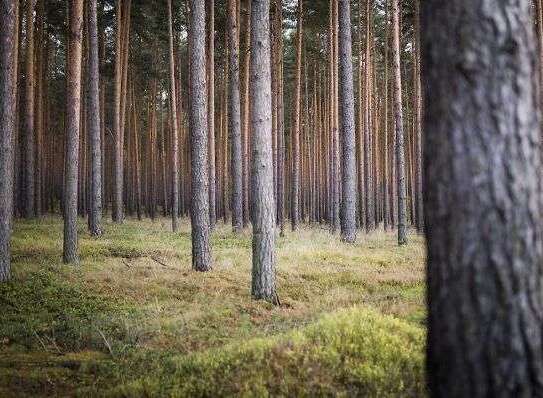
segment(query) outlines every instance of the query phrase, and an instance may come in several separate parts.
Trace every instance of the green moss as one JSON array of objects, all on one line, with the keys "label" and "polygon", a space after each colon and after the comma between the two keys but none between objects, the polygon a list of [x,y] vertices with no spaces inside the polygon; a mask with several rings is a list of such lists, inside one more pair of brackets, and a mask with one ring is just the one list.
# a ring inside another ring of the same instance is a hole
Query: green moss
[{"label": "green moss", "polygon": [[424,337],[422,330],[406,323],[371,311],[355,308],[330,315],[303,329],[268,339],[257,339],[183,357],[169,359],[158,373],[110,390],[107,395],[116,396],[338,396],[369,396],[376,397],[399,396],[421,396],[425,395],[422,350]]},{"label": "green moss", "polygon": [[229,225],[218,224],[212,236],[214,269],[210,274],[191,271],[191,240],[188,219],[181,223],[181,233],[170,233],[170,220],[142,221],[128,220],[122,225],[105,222],[103,238],[89,237],[83,219],[79,223],[80,266],[62,266],[62,221],[56,217],[15,223],[13,242],[13,281],[0,287],[0,396],[102,395],[199,396],[239,395],[327,396],[415,396],[423,394],[421,365],[424,322],[424,249],[422,238],[412,237],[407,247],[397,248],[395,234],[376,233],[362,238],[356,245],[343,244],[325,230],[305,228],[278,239],[278,292],[283,305],[279,308],[250,298],[251,253],[251,231],[234,236]]}]

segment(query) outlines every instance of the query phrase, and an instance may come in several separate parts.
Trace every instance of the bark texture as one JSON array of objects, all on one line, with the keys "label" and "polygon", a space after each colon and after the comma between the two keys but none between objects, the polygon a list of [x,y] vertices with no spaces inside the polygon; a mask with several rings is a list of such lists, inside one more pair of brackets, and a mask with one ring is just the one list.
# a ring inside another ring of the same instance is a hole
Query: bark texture
[{"label": "bark texture", "polygon": [[189,36],[190,44],[189,67],[189,87],[191,96],[190,107],[191,165],[191,206],[192,236],[192,267],[198,271],[209,271],[212,267],[210,241],[208,181],[207,169],[208,165],[207,158],[208,147],[207,136],[207,108],[206,75],[205,32],[205,5],[203,0],[190,0],[190,23]]},{"label": "bark texture", "polygon": [[65,164],[64,215],[64,236],[63,259],[65,263],[78,263],[77,215],[78,193],[79,140],[80,129],[81,85],[82,39],[83,0],[70,0],[69,5],[69,49],[67,61],[67,90],[66,107],[67,111],[66,120]]},{"label": "bark texture", "polygon": [[543,248],[541,178],[541,142],[537,51],[532,22],[531,3],[525,0],[476,2],[471,0],[438,1],[422,1],[423,70],[426,82],[424,121],[425,141],[425,217],[428,240],[428,322],[427,367],[431,395],[435,397],[543,397],[542,285]]},{"label": "bark texture", "polygon": [[25,93],[24,116],[24,140],[25,182],[24,186],[25,192],[25,209],[24,214],[26,218],[31,218],[35,217],[35,143],[34,120],[34,102],[35,98],[34,75],[34,11],[36,0],[26,0],[26,46],[25,69]]},{"label": "bark texture", "polygon": [[91,174],[90,183],[91,192],[90,199],[89,226],[90,234],[94,236],[98,236],[102,234],[101,225],[102,209],[101,144],[100,112],[99,74],[98,39],[97,28],[97,0],[89,0],[88,7],[88,21],[89,47],[88,52],[89,56],[88,61],[88,131],[90,140],[91,156]]},{"label": "bark texture", "polygon": [[342,190],[341,213],[341,239],[352,244],[356,239],[356,168],[354,106],[353,72],[352,65],[352,47],[350,9],[350,0],[339,0],[339,98],[341,102],[340,126],[341,130],[340,134],[342,151]]},{"label": "bark texture", "polygon": [[394,110],[396,141],[396,155],[398,210],[398,244],[403,245],[407,244],[407,225],[406,202],[406,188],[405,165],[404,142],[402,99],[401,65],[400,62],[400,15],[399,0],[392,0],[392,26],[393,36],[392,34],[394,89]]},{"label": "bark texture", "polygon": [[242,153],[241,130],[240,103],[240,84],[239,61],[239,30],[237,22],[237,11],[236,0],[228,0],[228,29],[229,51],[229,97],[228,105],[229,109],[228,120],[228,129],[230,136],[230,145],[231,151],[230,162],[231,178],[232,180],[231,189],[232,225],[234,232],[240,232],[243,227],[242,177]]},{"label": "bark texture", "polygon": [[176,85],[175,74],[174,45],[173,40],[172,1],[168,0],[167,5],[168,6],[169,48],[170,78],[170,100],[171,114],[172,144],[172,173],[171,177],[172,191],[171,198],[172,202],[172,228],[173,232],[178,232],[179,190],[178,152],[178,135]]},{"label": "bark texture", "polygon": [[251,115],[252,141],[253,211],[253,237],[252,296],[256,299],[263,299],[276,304],[280,303],[276,292],[275,257],[275,207],[273,181],[272,126],[271,89],[270,40],[269,0],[253,0],[251,10],[252,25],[251,40]]},{"label": "bark texture", "polygon": [[210,229],[215,227],[217,214],[216,203],[216,172],[215,149],[215,60],[214,56],[215,46],[215,23],[214,0],[207,0],[207,7],[209,14],[208,16],[207,41],[207,62],[208,116],[208,145],[209,149],[208,153],[209,163],[208,171],[209,175],[209,200],[210,222]]},{"label": "bark texture", "polygon": [[292,170],[291,193],[291,226],[293,231],[297,230],[298,225],[299,211],[300,172],[300,148],[301,102],[301,82],[302,60],[303,17],[303,0],[298,0],[298,14],[296,40],[296,64],[295,79],[294,112],[294,127],[292,133]]},{"label": "bark texture", "polygon": [[14,155],[13,147],[15,128],[15,115],[17,88],[16,64],[17,60],[18,26],[18,0],[1,0],[0,5],[0,282],[7,282],[10,278],[10,250],[11,224],[13,209],[13,185],[14,171],[13,167]]}]

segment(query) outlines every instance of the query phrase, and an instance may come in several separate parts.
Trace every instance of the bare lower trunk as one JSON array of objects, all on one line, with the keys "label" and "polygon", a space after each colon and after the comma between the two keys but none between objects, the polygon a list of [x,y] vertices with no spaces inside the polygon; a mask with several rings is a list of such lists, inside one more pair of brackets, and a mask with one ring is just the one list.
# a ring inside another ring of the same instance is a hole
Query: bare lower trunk
[{"label": "bare lower trunk", "polygon": [[398,244],[401,245],[407,244],[406,195],[405,161],[404,150],[404,141],[403,122],[402,99],[401,64],[400,63],[400,15],[399,0],[392,0],[392,4],[393,54],[394,92],[394,110],[396,138],[396,153],[397,185],[398,207]]},{"label": "bare lower trunk", "polygon": [[252,149],[252,166],[254,197],[253,206],[253,243],[252,296],[256,299],[263,299],[279,305],[275,282],[275,209],[273,185],[272,128],[271,101],[271,82],[269,12],[269,0],[253,0],[252,4],[251,71],[251,86],[252,90],[251,101]]},{"label": "bare lower trunk", "polygon": [[208,95],[208,143],[209,149],[208,153],[209,163],[208,171],[209,175],[209,200],[210,222],[210,227],[214,229],[216,222],[217,214],[216,203],[217,205],[216,194],[216,171],[215,148],[215,60],[214,53],[215,23],[214,0],[207,0],[207,7],[209,14],[208,19],[207,38],[208,42],[207,63],[207,75],[208,79],[207,83]]},{"label": "bare lower trunk", "polygon": [[490,8],[471,0],[421,1],[423,10],[424,74],[427,83],[424,126],[425,136],[425,216],[428,241],[428,319],[427,370],[431,395],[435,397],[543,397],[543,304],[542,290],[543,234],[541,218],[543,208],[540,171],[542,166],[537,53],[529,1],[494,2]]},{"label": "bare lower trunk", "polygon": [[69,4],[69,49],[67,63],[67,90],[66,105],[67,109],[66,122],[65,163],[64,218],[64,246],[63,259],[65,263],[78,263],[77,210],[79,147],[80,113],[81,101],[81,73],[83,0],[71,0]]},{"label": "bare lower trunk", "polygon": [[14,154],[13,147],[15,131],[15,121],[17,90],[18,26],[18,0],[2,0],[0,7],[0,282],[5,282],[9,280],[11,275],[10,250],[11,226],[13,207],[13,180],[14,176],[13,159]]},{"label": "bare lower trunk", "polygon": [[210,243],[209,208],[207,161],[208,144],[207,139],[207,110],[206,77],[205,32],[205,11],[204,2],[200,0],[190,0],[190,27],[189,31],[190,49],[189,65],[190,73],[190,93],[191,97],[190,106],[191,154],[192,165],[191,174],[191,189],[192,193],[191,208],[192,232],[192,261],[193,269],[200,271],[211,271],[212,264]]},{"label": "bare lower trunk", "polygon": [[350,0],[339,0],[339,96],[341,103],[341,113],[340,118],[342,158],[342,190],[341,213],[341,239],[352,244],[356,239],[356,170],[355,137],[354,110],[354,96],[352,62],[352,49],[350,10]]},{"label": "bare lower trunk", "polygon": [[172,189],[172,193],[171,197],[172,201],[172,228],[173,232],[178,232],[179,189],[178,154],[178,135],[176,85],[175,76],[174,46],[173,39],[172,15],[171,0],[168,0],[169,35],[170,59],[170,100],[171,114],[172,144],[172,174],[171,179]]},{"label": "bare lower trunk", "polygon": [[229,61],[229,78],[228,125],[229,129],[231,154],[230,158],[231,182],[231,196],[232,218],[233,232],[240,232],[243,227],[242,178],[242,153],[241,130],[240,107],[240,90],[239,67],[239,47],[236,0],[229,0],[228,21]]},{"label": "bare lower trunk", "polygon": [[24,141],[25,182],[24,186],[25,192],[25,210],[24,214],[26,218],[31,218],[35,216],[35,143],[34,120],[34,101],[35,97],[34,84],[34,11],[36,0],[26,0],[26,47],[25,70],[25,97],[24,120],[24,131],[25,143]]},{"label": "bare lower trunk", "polygon": [[88,7],[89,56],[88,63],[89,74],[88,83],[88,126],[91,148],[91,205],[89,215],[89,227],[91,235],[96,236],[101,235],[102,200],[101,155],[101,142],[100,119],[99,104],[100,100],[99,95],[99,70],[98,47],[97,22],[97,0],[89,0]]}]

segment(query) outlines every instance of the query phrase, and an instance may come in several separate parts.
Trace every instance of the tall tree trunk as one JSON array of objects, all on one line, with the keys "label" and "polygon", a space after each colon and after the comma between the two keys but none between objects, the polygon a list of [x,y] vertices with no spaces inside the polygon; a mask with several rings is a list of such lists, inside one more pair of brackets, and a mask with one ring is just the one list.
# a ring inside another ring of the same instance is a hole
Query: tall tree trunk
[{"label": "tall tree trunk", "polygon": [[415,97],[415,119],[416,123],[415,128],[415,181],[417,224],[417,232],[422,233],[424,229],[423,204],[422,163],[422,89],[420,63],[420,0],[415,0],[415,25],[414,29],[415,33]]},{"label": "tall tree trunk", "polygon": [[17,96],[17,78],[19,2],[15,0],[1,0],[0,5],[0,282],[5,282],[9,280],[11,275],[10,250],[11,226],[13,211],[13,186],[14,170],[13,166],[15,125],[15,119]]},{"label": "tall tree trunk", "polygon": [[172,144],[172,197],[172,228],[173,232],[177,232],[178,228],[179,189],[178,154],[178,135],[176,85],[175,76],[174,44],[173,40],[172,1],[168,0],[169,35],[170,59],[170,100],[171,114]]},{"label": "tall tree trunk", "polygon": [[35,89],[34,87],[34,11],[36,0],[26,0],[26,47],[25,70],[25,97],[24,120],[24,135],[25,139],[24,146],[25,168],[25,182],[24,186],[25,192],[25,210],[24,214],[26,218],[33,218],[35,215],[35,149],[34,114]]},{"label": "tall tree trunk", "polygon": [[543,304],[542,290],[543,234],[541,219],[543,207],[540,170],[542,166],[537,52],[530,1],[492,2],[492,7],[481,7],[481,3],[468,0],[422,1],[423,66],[426,83],[424,132],[425,147],[432,149],[425,152],[425,209],[428,249],[428,323],[427,366],[430,391],[433,397],[537,397],[543,395]]},{"label": "tall tree trunk", "polygon": [[207,9],[209,13],[208,17],[207,36],[207,65],[208,113],[208,144],[209,148],[208,152],[209,164],[208,170],[209,176],[209,200],[210,222],[210,227],[215,228],[217,213],[216,206],[217,202],[216,197],[216,170],[215,147],[215,59],[214,55],[215,47],[215,4],[214,0],[207,0]]},{"label": "tall tree trunk", "polygon": [[296,231],[298,226],[299,209],[300,175],[300,131],[301,117],[300,113],[301,99],[301,80],[302,58],[303,24],[303,0],[298,0],[298,11],[296,41],[296,58],[294,108],[294,127],[292,133],[292,168],[291,191],[291,226],[293,231]]},{"label": "tall tree trunk", "polygon": [[352,244],[356,239],[356,167],[354,109],[354,95],[352,61],[352,50],[350,8],[350,0],[339,0],[339,92],[341,114],[340,118],[342,157],[342,190],[341,213],[341,239]]},{"label": "tall tree trunk", "polygon": [[237,0],[228,0],[228,31],[229,53],[229,99],[228,104],[229,110],[228,123],[229,129],[231,154],[230,159],[231,179],[231,195],[232,221],[233,231],[236,233],[241,231],[243,227],[242,178],[242,153],[241,130],[240,107],[240,89],[239,66],[239,41],[237,19]]},{"label": "tall tree trunk", "polygon": [[388,125],[389,117],[388,119],[389,101],[389,63],[389,0],[385,0],[385,32],[384,77],[384,113],[383,156],[384,160],[383,171],[383,210],[384,228],[387,232],[390,222],[390,202],[389,198],[390,194],[389,183],[389,151],[388,136],[389,132]]},{"label": "tall tree trunk", "polygon": [[89,227],[91,235],[96,236],[101,235],[102,200],[101,153],[101,134],[100,113],[99,109],[100,103],[99,82],[100,84],[99,71],[98,40],[97,27],[97,0],[90,0],[88,4],[88,11],[89,52],[88,67],[89,73],[88,82],[89,86],[88,91],[88,126],[91,148],[91,206],[89,214]]},{"label": "tall tree trunk", "polygon": [[82,50],[83,0],[71,0],[69,4],[69,46],[67,62],[67,90],[66,105],[67,109],[66,122],[65,166],[64,215],[64,248],[63,259],[65,263],[78,263],[77,220],[77,193],[78,181],[80,116],[81,100],[81,74]]},{"label": "tall tree trunk", "polygon": [[401,76],[400,53],[400,15],[399,0],[392,0],[392,4],[393,54],[394,92],[394,110],[396,138],[396,155],[398,210],[398,244],[401,245],[407,244],[406,195],[405,161],[404,150],[403,112],[402,109],[402,87]]},{"label": "tall tree trunk", "polygon": [[278,124],[277,128],[278,132],[277,145],[277,218],[280,228],[280,236],[284,236],[285,191],[285,146],[284,123],[284,99],[283,60],[283,27],[282,0],[275,0],[275,5],[276,11],[274,24],[276,25],[276,30],[278,38],[277,53],[277,72],[278,88],[277,99]]},{"label": "tall tree trunk", "polygon": [[189,64],[190,72],[190,93],[191,97],[190,108],[191,154],[192,164],[191,175],[192,207],[191,211],[192,229],[192,261],[193,269],[200,271],[211,271],[212,263],[210,242],[209,207],[207,165],[208,152],[207,131],[206,61],[205,46],[205,8],[203,0],[190,0],[190,26],[189,30],[190,50]]},{"label": "tall tree trunk", "polygon": [[122,52],[123,21],[122,10],[122,0],[118,0],[116,10],[117,31],[116,34],[115,66],[114,81],[114,108],[113,121],[114,159],[114,184],[112,216],[113,221],[117,223],[122,223],[123,219],[123,172],[122,157],[123,145],[121,131],[121,107],[122,85],[122,65],[123,61]]},{"label": "tall tree trunk", "polygon": [[253,135],[252,140],[252,168],[254,196],[253,205],[253,239],[252,296],[256,299],[263,299],[279,305],[275,282],[275,208],[273,186],[272,126],[271,103],[271,80],[269,20],[269,0],[253,0],[251,13],[252,23],[251,46],[252,50],[251,59],[251,122]]},{"label": "tall tree trunk", "polygon": [[242,151],[243,179],[242,189],[243,203],[243,224],[245,228],[249,222],[249,167],[249,124],[250,110],[249,88],[250,52],[251,13],[251,0],[246,1],[246,21],[244,41],[244,53],[243,84],[241,101],[242,125],[242,143],[243,147]]}]

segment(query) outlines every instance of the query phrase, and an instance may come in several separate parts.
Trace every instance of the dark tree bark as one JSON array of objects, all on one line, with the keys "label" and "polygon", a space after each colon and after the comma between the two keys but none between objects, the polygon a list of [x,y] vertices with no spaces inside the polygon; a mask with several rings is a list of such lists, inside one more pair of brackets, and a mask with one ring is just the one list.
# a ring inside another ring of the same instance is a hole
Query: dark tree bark
[{"label": "dark tree bark", "polygon": [[420,0],[415,0],[415,24],[414,28],[415,38],[415,47],[414,51],[415,59],[415,83],[415,138],[414,147],[415,167],[415,181],[416,203],[416,226],[419,233],[424,233],[423,203],[422,164],[422,86],[420,70]]},{"label": "dark tree bark", "polygon": [[170,100],[171,114],[172,144],[172,193],[171,197],[172,201],[172,228],[173,232],[178,232],[178,227],[179,192],[178,150],[178,135],[176,85],[175,76],[175,70],[174,49],[173,36],[172,7],[171,0],[168,0],[169,36],[170,83]]},{"label": "dark tree bark", "polygon": [[242,151],[243,179],[242,189],[243,205],[243,224],[245,228],[249,222],[249,156],[249,119],[250,113],[249,86],[250,54],[251,10],[251,0],[246,1],[246,22],[244,38],[244,56],[243,61],[244,65],[243,76],[243,84],[241,101],[242,121],[242,141],[243,147]]},{"label": "dark tree bark", "polygon": [[303,18],[303,0],[298,0],[298,11],[296,41],[296,58],[294,108],[294,127],[292,131],[292,169],[291,192],[291,226],[293,231],[297,230],[298,225],[299,211],[300,174],[300,133],[301,117],[300,112],[301,100],[301,80],[302,58]]},{"label": "dark tree bark", "polygon": [[356,239],[356,167],[354,109],[354,91],[353,84],[351,22],[350,15],[350,0],[339,0],[339,98],[341,102],[341,113],[340,118],[342,157],[342,190],[341,213],[341,239],[352,244]]},{"label": "dark tree bark", "polygon": [[64,214],[64,248],[63,259],[65,263],[78,263],[77,210],[79,147],[81,92],[82,34],[83,0],[70,0],[69,5],[69,48],[67,62],[67,90],[66,105],[67,109],[66,120],[65,167]]},{"label": "dark tree bark", "polygon": [[279,305],[275,282],[275,208],[273,182],[271,90],[270,39],[269,0],[253,0],[251,10],[251,24],[252,28],[251,37],[251,94],[252,158],[252,169],[254,197],[253,204],[253,239],[252,296],[256,299],[263,299]]},{"label": "dark tree bark", "polygon": [[25,91],[24,124],[24,135],[25,139],[24,146],[25,182],[24,186],[25,192],[25,209],[24,213],[26,219],[35,217],[35,148],[34,115],[34,102],[35,98],[34,79],[34,11],[36,0],[26,0],[26,46],[25,69]]},{"label": "dark tree bark", "polygon": [[88,7],[89,56],[88,61],[88,126],[91,148],[91,177],[90,182],[91,187],[89,221],[89,228],[91,235],[98,236],[102,234],[101,226],[102,208],[101,145],[100,103],[99,82],[100,84],[99,71],[98,40],[97,27],[97,0],[89,0]]},{"label": "dark tree bark", "polygon": [[242,153],[241,130],[240,105],[240,88],[239,65],[239,37],[237,21],[237,0],[228,0],[228,32],[229,54],[229,75],[228,128],[230,136],[230,142],[231,154],[230,158],[231,182],[231,195],[232,223],[233,231],[237,233],[241,231],[243,227],[242,176]]},{"label": "dark tree bark", "polygon": [[1,0],[0,5],[0,282],[9,281],[11,273],[10,252],[11,224],[13,211],[13,186],[14,170],[13,166],[15,125],[15,116],[17,92],[18,26],[18,0]]},{"label": "dark tree bark", "polygon": [[191,172],[191,186],[192,196],[191,201],[192,239],[192,261],[193,269],[200,271],[211,271],[212,263],[210,241],[208,181],[207,169],[208,165],[207,118],[206,73],[205,36],[205,5],[203,0],[190,0],[190,27],[189,31],[190,49],[189,63],[190,75],[190,93],[191,97],[190,106],[191,154],[192,165]]},{"label": "dark tree bark", "polygon": [[207,75],[208,79],[207,83],[208,95],[208,144],[209,148],[208,152],[209,164],[208,170],[209,174],[209,200],[210,222],[210,227],[214,229],[216,222],[217,214],[216,203],[217,205],[216,192],[216,169],[215,146],[215,59],[214,54],[215,42],[215,14],[214,10],[215,4],[214,0],[207,0],[207,8],[209,13],[208,17],[207,38],[208,49],[207,56]]},{"label": "dark tree bark", "polygon": [[116,20],[117,24],[115,62],[114,89],[114,113],[113,118],[114,152],[113,161],[114,159],[114,173],[112,217],[113,221],[117,223],[122,223],[123,219],[123,173],[122,156],[123,146],[121,130],[121,106],[122,84],[122,30],[122,0],[118,0],[116,10]]},{"label": "dark tree bark", "polygon": [[404,144],[403,118],[402,103],[402,87],[401,76],[400,53],[400,13],[399,0],[392,0],[392,21],[393,41],[392,45],[393,51],[394,97],[394,109],[396,140],[396,153],[397,185],[398,207],[398,244],[403,245],[407,244],[406,197],[406,186],[405,167]]},{"label": "dark tree bark", "polygon": [[423,74],[426,80],[424,120],[425,156],[425,217],[428,241],[428,321],[427,370],[431,395],[437,397],[543,397],[542,296],[543,234],[541,220],[543,207],[540,172],[542,165],[537,51],[532,22],[531,1],[493,1],[483,8],[480,2],[470,0],[438,1],[422,1]]}]

